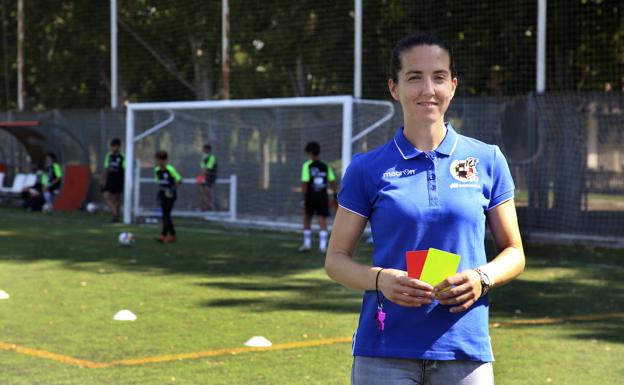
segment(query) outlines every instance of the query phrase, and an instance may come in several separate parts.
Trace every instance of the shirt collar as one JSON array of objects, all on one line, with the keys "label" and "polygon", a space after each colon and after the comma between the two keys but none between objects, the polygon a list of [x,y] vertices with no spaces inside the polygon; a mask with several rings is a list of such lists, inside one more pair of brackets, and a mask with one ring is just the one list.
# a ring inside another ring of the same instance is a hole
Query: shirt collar
[{"label": "shirt collar", "polygon": [[[405,136],[403,130],[405,129],[402,127],[398,129],[394,139],[394,143],[404,159],[409,159],[414,158],[423,153],[412,145]],[[453,128],[449,121],[445,125],[447,129],[447,132],[445,137],[438,147],[435,149],[436,153],[447,156],[452,155],[456,147],[458,139],[458,135]]]}]

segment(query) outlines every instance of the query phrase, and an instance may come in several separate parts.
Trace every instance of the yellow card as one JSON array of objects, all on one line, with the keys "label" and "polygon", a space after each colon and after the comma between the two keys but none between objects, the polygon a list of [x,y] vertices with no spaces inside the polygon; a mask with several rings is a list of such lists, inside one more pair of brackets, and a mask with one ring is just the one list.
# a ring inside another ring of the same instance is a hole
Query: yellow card
[{"label": "yellow card", "polygon": [[435,287],[445,279],[450,276],[454,275],[457,271],[461,257],[459,255],[433,248],[428,249],[427,257],[421,274],[419,280],[426,282]]}]

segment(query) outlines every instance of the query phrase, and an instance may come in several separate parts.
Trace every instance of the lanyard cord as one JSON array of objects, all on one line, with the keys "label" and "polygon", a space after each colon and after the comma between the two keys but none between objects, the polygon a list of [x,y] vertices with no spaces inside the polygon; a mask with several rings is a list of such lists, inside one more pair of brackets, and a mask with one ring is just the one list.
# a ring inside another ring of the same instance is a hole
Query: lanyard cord
[{"label": "lanyard cord", "polygon": [[378,286],[378,282],[380,274],[385,268],[381,268],[377,273],[375,281],[375,288],[378,306],[378,308],[382,308],[383,304],[383,299],[384,301],[383,294],[379,292]]}]

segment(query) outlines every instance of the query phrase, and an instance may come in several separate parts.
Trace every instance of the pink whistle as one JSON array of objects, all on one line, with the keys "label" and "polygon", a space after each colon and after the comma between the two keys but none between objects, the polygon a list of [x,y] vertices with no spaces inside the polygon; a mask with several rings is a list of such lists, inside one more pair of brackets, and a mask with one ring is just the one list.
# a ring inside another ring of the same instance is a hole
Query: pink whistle
[{"label": "pink whistle", "polygon": [[386,313],[384,312],[383,311],[381,307],[378,307],[378,309],[374,317],[378,328],[380,331],[384,331],[384,322],[386,318]]}]

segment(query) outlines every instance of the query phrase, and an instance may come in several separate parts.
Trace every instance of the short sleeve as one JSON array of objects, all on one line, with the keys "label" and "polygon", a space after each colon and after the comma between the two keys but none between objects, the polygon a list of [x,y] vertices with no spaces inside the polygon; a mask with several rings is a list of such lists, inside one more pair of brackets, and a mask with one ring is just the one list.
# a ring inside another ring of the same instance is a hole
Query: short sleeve
[{"label": "short sleeve", "polygon": [[308,161],[303,164],[301,174],[301,182],[306,183],[310,182],[310,177],[309,166],[310,162]]},{"label": "short sleeve", "polygon": [[497,145],[495,148],[494,156],[492,166],[492,184],[490,192],[490,201],[487,210],[490,210],[504,202],[514,197],[514,191],[515,187],[508,164],[504,156]]},{"label": "short sleeve", "polygon": [[328,169],[328,182],[333,182],[337,179],[336,178],[335,174],[331,166],[327,165]]},{"label": "short sleeve", "polygon": [[61,178],[63,174],[61,166],[57,163],[54,163],[53,165],[54,175],[55,173],[55,178]]},{"label": "short sleeve", "polygon": [[216,157],[214,155],[210,155],[207,160],[205,169],[206,168],[208,170],[213,170],[215,166],[216,161]]},{"label": "short sleeve", "polygon": [[366,218],[370,216],[372,208],[366,181],[365,169],[364,169],[356,156],[348,167],[341,183],[341,188],[338,197],[339,205],[345,209]]},{"label": "short sleeve", "polygon": [[180,173],[176,170],[175,171],[176,175],[175,176],[176,183],[177,182],[181,183],[182,181],[182,177]]},{"label": "short sleeve", "polygon": [[173,177],[176,183],[181,182],[182,178],[178,171],[172,166],[171,165],[167,165],[166,168]]}]

